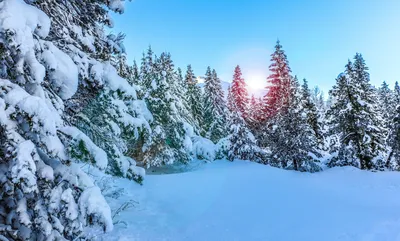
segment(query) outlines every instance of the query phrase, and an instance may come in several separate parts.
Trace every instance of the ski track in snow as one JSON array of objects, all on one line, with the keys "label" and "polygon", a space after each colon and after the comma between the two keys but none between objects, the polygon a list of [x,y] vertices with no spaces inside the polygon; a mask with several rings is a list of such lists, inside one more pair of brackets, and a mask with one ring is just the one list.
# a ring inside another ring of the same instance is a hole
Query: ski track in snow
[{"label": "ski track in snow", "polygon": [[392,172],[378,173],[361,171],[353,168],[336,168],[315,174],[291,172],[248,162],[236,162],[219,161],[205,165],[193,172],[165,175],[148,175],[143,187],[125,180],[118,180],[117,186],[125,188],[126,195],[110,203],[113,209],[132,199],[140,203],[123,213],[116,219],[125,221],[129,226],[116,225],[113,232],[104,236],[103,240],[111,241],[146,240],[156,241],[169,240],[226,240],[301,241],[400,241],[400,174]]}]

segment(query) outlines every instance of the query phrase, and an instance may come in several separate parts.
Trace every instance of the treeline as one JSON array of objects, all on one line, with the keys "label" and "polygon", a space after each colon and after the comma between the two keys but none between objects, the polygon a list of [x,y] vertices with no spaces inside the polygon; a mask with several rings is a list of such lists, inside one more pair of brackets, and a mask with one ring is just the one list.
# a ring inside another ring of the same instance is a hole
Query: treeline
[{"label": "treeline", "polygon": [[[180,69],[174,70],[170,55],[164,52],[160,58],[155,57],[151,49],[144,55],[140,68],[135,64],[129,68],[124,59],[118,64],[131,71],[125,77],[142,87],[142,95],[153,115],[157,116],[152,128],[160,130],[170,125],[174,132],[165,136],[165,140],[156,142],[161,146],[154,151],[159,155],[164,152],[162,145],[175,150],[182,150],[182,155],[174,157],[170,156],[163,161],[150,162],[143,160],[147,165],[171,164],[175,161],[188,162],[191,156],[185,156],[183,148],[185,141],[184,134],[184,128],[176,124],[175,118],[181,120],[181,126],[189,125],[193,127],[195,133],[213,141],[219,148],[217,158],[221,158],[249,160],[282,168],[310,172],[321,171],[324,167],[349,166],[370,170],[399,170],[399,148],[398,109],[400,94],[400,89],[397,82],[392,91],[385,81],[379,89],[371,85],[367,66],[361,54],[356,54],[353,62],[348,62],[343,73],[338,76],[336,84],[330,92],[327,101],[318,87],[310,90],[306,78],[300,83],[297,77],[292,75],[287,56],[278,41],[271,58],[270,75],[266,81],[267,94],[263,98],[250,97],[240,67],[236,67],[226,101],[217,73],[209,67],[205,75],[203,92],[199,87],[193,70],[189,64],[184,78]],[[135,160],[142,160],[140,156],[135,156]],[[170,111],[171,105],[176,114]],[[168,143],[181,143],[173,146]]]}]

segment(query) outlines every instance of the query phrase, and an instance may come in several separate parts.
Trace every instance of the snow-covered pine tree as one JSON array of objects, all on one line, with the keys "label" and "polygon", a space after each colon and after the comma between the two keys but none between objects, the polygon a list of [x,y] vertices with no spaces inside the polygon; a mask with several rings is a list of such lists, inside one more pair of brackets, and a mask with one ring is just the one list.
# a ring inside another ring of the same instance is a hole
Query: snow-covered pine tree
[{"label": "snow-covered pine tree", "polygon": [[400,102],[400,86],[397,80],[395,83],[394,91],[393,95],[394,93],[394,101],[396,104],[397,106]]},{"label": "snow-covered pine tree", "polygon": [[276,44],[274,53],[271,56],[271,64],[269,68],[271,73],[267,80],[268,84],[266,88],[268,91],[264,98],[263,103],[264,107],[263,114],[264,114],[263,121],[265,121],[277,114],[283,106],[287,106],[288,99],[290,86],[291,76],[291,70],[289,66],[289,62],[280,42],[279,43],[279,39]]},{"label": "snow-covered pine tree", "polygon": [[[155,64],[153,60],[154,54],[150,45],[149,47],[146,54],[144,52],[141,60],[140,73],[140,83],[143,88],[145,88],[152,85],[153,80],[154,82],[155,74]],[[146,92],[146,90],[143,91]]]},{"label": "snow-covered pine tree", "polygon": [[234,104],[234,100],[233,98],[231,86],[228,86],[227,93],[227,107],[229,112],[230,110],[230,112],[235,110],[236,108]]},{"label": "snow-covered pine tree", "polygon": [[311,92],[311,97],[312,101],[315,105],[320,115],[321,120],[322,119],[324,118],[323,116],[326,111],[326,105],[324,97],[324,92],[317,86],[315,86]]},{"label": "snow-covered pine tree", "polygon": [[235,69],[232,83],[230,87],[230,93],[232,96],[233,103],[237,112],[238,110],[245,121],[247,121],[248,112],[249,98],[246,84],[244,79],[239,65],[235,68]]},{"label": "snow-covered pine tree", "polygon": [[296,76],[295,78],[291,78],[290,85],[289,95],[285,104],[281,106],[280,111],[269,120],[268,128],[265,128],[267,145],[271,153],[269,164],[282,168],[305,172],[319,172],[321,169],[314,158],[316,151],[315,149],[317,142],[311,127],[307,122],[307,116],[304,110],[301,106],[301,100],[300,87]]},{"label": "snow-covered pine tree", "polygon": [[203,98],[202,94],[201,89],[198,85],[198,82],[196,76],[195,76],[192,68],[191,65],[188,65],[186,74],[185,78],[186,86],[187,86],[186,97],[192,117],[194,121],[194,126],[195,126],[198,133],[202,133],[204,132],[203,125],[203,108],[204,110],[203,103]]},{"label": "snow-covered pine tree", "polygon": [[305,79],[303,80],[303,84],[301,87],[301,103],[303,110],[307,117],[307,122],[313,131],[314,138],[316,139],[319,146],[319,148],[323,148],[324,141],[323,134],[322,126],[320,122],[319,114],[315,104],[312,100],[311,95],[310,89],[309,89],[307,80]]},{"label": "snow-covered pine tree", "polygon": [[394,94],[387,83],[384,81],[381,86],[378,90],[378,94],[379,100],[380,109],[384,123],[384,127],[388,130],[390,129],[390,126],[394,116],[395,108],[396,107],[394,101]]},{"label": "snow-covered pine tree", "polygon": [[110,59],[113,54],[123,52],[122,35],[105,35],[103,29],[104,24],[111,25],[108,10],[122,12],[123,2],[118,0],[110,1],[54,1],[48,0],[38,1],[4,0],[0,2],[0,42],[3,58],[1,65],[3,79],[0,80],[0,138],[1,142],[0,169],[0,210],[1,236],[9,240],[58,240],[84,238],[89,234],[83,230],[87,226],[98,226],[107,231],[112,230],[111,212],[99,189],[75,162],[89,160],[101,170],[108,167],[108,159],[103,150],[94,144],[87,136],[71,125],[77,114],[93,97],[103,90],[118,92],[122,95],[134,95],[134,88],[128,86],[127,82],[116,74],[116,70],[110,64],[101,61]]},{"label": "snow-covered pine tree", "polygon": [[130,85],[134,85],[133,82],[133,77],[134,79],[133,72],[133,67],[128,65],[127,61],[127,57],[125,53],[122,53],[117,55],[112,58],[112,64],[116,69],[118,73],[118,75],[127,80]]},{"label": "snow-covered pine tree", "polygon": [[[263,127],[262,122],[264,125],[265,124],[265,120],[264,123],[263,123],[264,115],[264,111],[263,113],[264,107],[263,97],[256,98],[253,96],[250,102],[249,111],[251,113],[248,118],[248,122],[247,122],[253,133],[259,132],[261,131]],[[260,133],[256,136],[256,138],[261,136]]]},{"label": "snow-covered pine tree", "polygon": [[64,1],[42,0],[40,1],[26,1],[36,6],[48,15],[52,19],[51,28],[47,39],[63,52],[70,56],[74,61],[78,68],[79,74],[79,87],[73,98],[64,98],[65,102],[67,117],[73,119],[74,115],[82,110],[101,90],[104,83],[93,81],[92,70],[92,66],[96,65],[93,61],[110,61],[115,54],[120,54],[124,52],[123,40],[124,34],[105,34],[104,27],[113,27],[113,21],[110,16],[109,10],[119,13],[124,13],[124,0],[115,0],[107,1],[101,0],[87,1],[83,2],[79,0]]},{"label": "snow-covered pine tree", "polygon": [[[181,67],[180,69],[179,67],[175,73],[176,77],[175,81],[171,82],[172,91],[176,97],[176,107],[178,110],[179,114],[182,119],[193,127],[197,126],[196,125],[194,118],[191,112],[187,97],[186,95],[188,87],[182,73]],[[168,57],[169,58],[171,59],[170,53]]]},{"label": "snow-covered pine tree", "polygon": [[206,133],[206,137],[213,141],[214,143],[218,142],[221,138],[225,137],[227,132],[226,122],[227,116],[227,108],[221,84],[221,80],[219,79],[215,70],[211,71],[210,67],[208,67],[206,74],[204,92],[204,118]]},{"label": "snow-covered pine tree", "polygon": [[266,154],[257,146],[256,141],[254,136],[249,129],[248,129],[239,109],[233,101],[233,106],[231,106],[229,120],[229,140],[231,144],[228,153],[228,160],[233,161],[237,159],[242,160],[248,160],[260,163],[264,163]]},{"label": "snow-covered pine tree", "polygon": [[[255,127],[257,123],[257,109],[256,109],[258,105],[257,100],[253,94],[250,99],[249,102],[248,109],[247,114],[248,112],[247,119],[247,123],[249,127],[251,130],[255,129]],[[228,105],[228,110],[229,108],[229,103]]]},{"label": "snow-covered pine tree", "polygon": [[[145,167],[167,165],[177,162],[187,163],[191,158],[186,148],[191,144],[190,136],[193,129],[180,114],[179,107],[179,99],[176,94],[174,84],[178,81],[178,77],[174,69],[174,66],[170,55],[166,53],[162,53],[160,58],[156,58],[150,72],[146,73],[149,76],[155,76],[151,81],[144,81],[145,97],[148,107],[153,114],[153,121],[151,125],[152,132],[149,141],[142,141],[143,147],[137,150],[135,156]],[[153,57],[149,55],[148,59]],[[147,61],[147,64],[153,62]]]},{"label": "snow-covered pine tree", "polygon": [[[120,90],[114,91],[105,89],[91,102],[86,107],[82,112],[76,115],[74,123],[90,140],[104,151],[108,159],[108,166],[106,171],[114,176],[125,177],[141,183],[144,177],[144,169],[136,167],[136,162],[131,157],[138,147],[141,137],[146,136],[150,133],[150,128],[149,124],[152,120],[152,116],[143,100],[138,99],[134,94],[137,89],[135,85],[127,85],[132,88],[132,92],[123,92]],[[66,135],[70,136],[74,140],[69,148],[69,150],[77,160],[82,159],[83,155],[89,149],[82,142],[82,133],[71,133],[67,132]],[[120,79],[121,82],[126,80]]]},{"label": "snow-covered pine tree", "polygon": [[391,128],[389,134],[388,143],[390,150],[389,156],[386,163],[386,168],[393,170],[400,171],[400,103],[395,110],[394,118],[392,119],[392,123]]},{"label": "snow-covered pine tree", "polygon": [[330,93],[334,102],[326,114],[329,121],[330,134],[337,137],[332,139],[337,141],[331,147],[332,158],[327,166],[344,166],[349,165],[364,169],[376,169],[382,167],[382,152],[384,148],[384,132],[382,120],[377,106],[378,100],[374,89],[370,84],[368,69],[361,54],[356,54],[354,65],[350,60],[346,66],[346,71],[337,78],[337,83]]},{"label": "snow-covered pine tree", "polygon": [[141,85],[140,80],[140,74],[138,66],[136,60],[133,61],[132,71],[133,79],[133,83],[131,83],[131,85],[135,85],[139,86]]}]

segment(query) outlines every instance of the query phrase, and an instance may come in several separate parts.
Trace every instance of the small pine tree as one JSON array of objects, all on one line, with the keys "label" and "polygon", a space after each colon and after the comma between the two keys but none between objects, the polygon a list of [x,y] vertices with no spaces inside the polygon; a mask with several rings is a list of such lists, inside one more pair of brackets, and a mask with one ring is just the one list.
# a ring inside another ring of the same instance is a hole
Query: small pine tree
[{"label": "small pine tree", "polygon": [[205,124],[206,136],[215,143],[221,139],[226,136],[227,130],[226,131],[227,107],[225,101],[220,79],[219,79],[215,70],[211,71],[210,67],[208,67],[206,75],[204,93],[204,120]]},{"label": "small pine tree", "polygon": [[395,103],[398,103],[396,104],[400,103],[400,86],[398,82],[398,81],[395,82],[394,93],[394,99]]},{"label": "small pine tree", "polygon": [[266,135],[267,145],[271,153],[271,157],[270,164],[282,168],[305,172],[319,172],[321,169],[310,153],[315,153],[315,147],[316,145],[315,138],[312,138],[313,134],[313,130],[307,122],[306,115],[301,107],[301,97],[299,93],[299,84],[296,77],[291,79],[290,86],[290,94],[285,105],[281,107],[281,109],[274,117],[270,119],[269,124],[265,130]]},{"label": "small pine tree", "polygon": [[394,99],[394,94],[387,83],[384,81],[381,86],[378,90],[378,94],[379,102],[381,108],[380,109],[384,123],[385,128],[388,129],[390,128],[390,125],[394,115],[395,106]]},{"label": "small pine tree", "polygon": [[320,149],[324,143],[323,135],[321,125],[319,118],[318,111],[314,102],[312,101],[310,89],[309,89],[307,80],[305,79],[304,78],[303,83],[301,90],[301,103],[303,110],[307,117],[307,121],[308,125],[312,128],[313,132],[313,136],[316,140],[319,145]]},{"label": "small pine tree", "polygon": [[196,76],[195,76],[192,68],[191,65],[188,65],[186,74],[185,79],[185,85],[187,86],[186,95],[187,102],[189,106],[188,108],[190,111],[194,122],[194,126],[195,126],[198,133],[202,133],[204,132],[203,125],[203,108],[204,110],[203,103],[203,98],[202,94],[201,89],[198,85],[198,82]]},{"label": "small pine tree", "polygon": [[240,114],[239,108],[234,105],[230,113],[229,122],[230,129],[229,130],[229,139],[231,144],[230,149],[228,152],[228,160],[232,161],[236,159],[243,160],[248,160],[256,162],[263,163],[265,158],[264,152],[256,145],[256,141],[254,136],[251,132],[246,126],[245,122]]},{"label": "small pine tree", "polygon": [[386,164],[386,168],[393,170],[400,171],[400,105],[398,105],[396,109],[394,117],[392,121],[392,126],[390,131],[388,140],[388,144],[390,148],[390,153]]},{"label": "small pine tree", "polygon": [[240,112],[240,113],[244,120],[247,120],[249,99],[246,83],[243,77],[242,78],[242,73],[239,65],[235,69],[232,83],[230,87],[230,94],[232,95],[232,99],[236,107],[235,109]]}]

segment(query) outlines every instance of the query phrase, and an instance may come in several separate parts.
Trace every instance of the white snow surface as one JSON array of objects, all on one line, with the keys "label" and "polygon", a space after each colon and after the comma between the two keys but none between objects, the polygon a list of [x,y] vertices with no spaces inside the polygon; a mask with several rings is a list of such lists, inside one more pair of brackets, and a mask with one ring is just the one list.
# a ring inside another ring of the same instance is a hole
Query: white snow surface
[{"label": "white snow surface", "polygon": [[362,171],[354,168],[335,168],[316,174],[292,172],[248,162],[239,161],[231,163],[226,161],[217,161],[202,166],[193,172],[165,175],[148,175],[143,187],[125,180],[117,180],[117,186],[125,188],[125,194],[115,200],[111,200],[112,209],[115,210],[128,200],[135,200],[138,204],[122,213],[115,221],[125,221],[129,226],[118,224],[110,234],[103,236],[103,240],[150,240],[154,241],[163,240],[218,240],[307,241],[392,241],[400,240],[400,174],[392,172],[375,173]]}]

